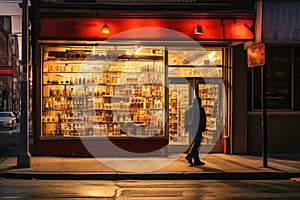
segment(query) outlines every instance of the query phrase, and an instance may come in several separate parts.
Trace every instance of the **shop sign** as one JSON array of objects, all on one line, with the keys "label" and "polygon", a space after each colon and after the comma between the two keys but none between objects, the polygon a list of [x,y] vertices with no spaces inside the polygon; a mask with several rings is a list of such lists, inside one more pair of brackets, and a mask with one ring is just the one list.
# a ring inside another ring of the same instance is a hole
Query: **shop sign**
[{"label": "shop sign", "polygon": [[[230,19],[199,19],[201,20],[180,18],[174,19],[161,19],[155,18],[151,19],[137,18],[112,18],[106,21],[107,24],[110,28],[110,34],[105,34],[101,32],[102,27],[105,22],[104,20],[97,18],[43,18],[39,20],[41,25],[40,33],[40,37],[55,38],[101,39],[109,38],[120,39],[147,40],[155,40],[159,39],[168,40],[180,40],[179,35],[176,33],[172,35],[166,29],[173,30],[182,33],[184,35],[196,40],[254,40],[254,33],[247,27],[252,27],[254,23],[254,19],[238,19],[234,20]],[[198,24],[202,26],[203,34],[194,35],[194,27]],[[144,28],[149,27],[156,27],[161,29],[155,32],[145,32]],[[134,30],[134,34],[130,34],[130,30]],[[123,38],[117,38],[121,36]]]},{"label": "shop sign", "polygon": [[3,75],[12,75],[13,73],[12,67],[8,66],[0,66],[0,74]]},{"label": "shop sign", "polygon": [[247,65],[248,67],[263,66],[265,63],[265,44],[261,44],[257,45],[247,48]]}]

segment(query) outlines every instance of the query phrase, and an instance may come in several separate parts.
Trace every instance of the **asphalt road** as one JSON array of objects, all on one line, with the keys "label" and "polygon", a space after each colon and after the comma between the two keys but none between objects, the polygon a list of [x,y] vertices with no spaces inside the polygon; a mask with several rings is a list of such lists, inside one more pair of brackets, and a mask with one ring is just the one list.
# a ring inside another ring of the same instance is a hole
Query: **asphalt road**
[{"label": "asphalt road", "polygon": [[79,199],[90,199],[97,198],[122,200],[120,199],[145,199],[149,200],[154,199],[171,199],[220,200],[238,199],[249,200],[271,199],[290,200],[300,199],[300,182],[288,180],[157,180],[153,181],[147,180],[101,181],[69,180],[26,180],[4,179],[0,179],[0,199],[43,199],[47,198],[52,199],[64,198]]}]

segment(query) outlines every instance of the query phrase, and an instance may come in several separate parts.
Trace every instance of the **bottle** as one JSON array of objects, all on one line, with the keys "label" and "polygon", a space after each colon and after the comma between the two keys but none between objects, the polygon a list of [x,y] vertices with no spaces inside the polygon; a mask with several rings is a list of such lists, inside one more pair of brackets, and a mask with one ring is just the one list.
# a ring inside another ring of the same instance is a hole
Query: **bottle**
[{"label": "bottle", "polygon": [[65,90],[66,90],[66,95],[65,93],[66,97],[70,97],[70,91],[67,87]]},{"label": "bottle", "polygon": [[89,125],[88,131],[88,135],[93,135],[93,129],[91,125]]},{"label": "bottle", "polygon": [[92,74],[91,79],[91,83],[94,84],[95,82],[95,74]]},{"label": "bottle", "polygon": [[116,136],[117,134],[117,125],[115,123],[113,126],[113,135]]},{"label": "bottle", "polygon": [[53,122],[55,120],[51,114],[50,117],[50,121]]},{"label": "bottle", "polygon": [[49,105],[48,100],[45,100],[44,110],[45,109],[49,109]]},{"label": "bottle", "polygon": [[101,84],[103,83],[103,74],[100,74],[99,77],[99,82],[98,80],[99,84]]},{"label": "bottle", "polygon": [[150,108],[150,103],[151,105],[150,99],[147,98],[146,101],[146,108]]},{"label": "bottle", "polygon": [[137,117],[138,119],[137,112],[135,112],[133,118],[133,122],[137,122]]},{"label": "bottle", "polygon": [[71,110],[73,107],[73,102],[74,101],[70,100],[70,106]]},{"label": "bottle", "polygon": [[[119,122],[124,122],[123,113],[120,114]],[[125,120],[125,122],[126,122],[126,121]]]},{"label": "bottle", "polygon": [[153,104],[152,108],[153,106],[153,108],[157,108],[157,101],[158,100],[154,99]]},{"label": "bottle", "polygon": [[159,98],[157,101],[157,108],[161,108],[162,107],[161,100]]},{"label": "bottle", "polygon": [[134,105],[133,106],[134,108],[138,108],[138,100],[139,99],[135,98]]},{"label": "bottle", "polygon": [[49,109],[53,109],[53,102],[50,100],[48,101],[49,105]]}]

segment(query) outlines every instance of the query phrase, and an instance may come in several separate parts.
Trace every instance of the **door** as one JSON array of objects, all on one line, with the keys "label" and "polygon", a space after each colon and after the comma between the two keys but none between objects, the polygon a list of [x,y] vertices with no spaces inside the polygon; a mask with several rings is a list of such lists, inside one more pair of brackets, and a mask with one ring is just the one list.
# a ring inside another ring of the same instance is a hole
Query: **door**
[{"label": "door", "polygon": [[207,120],[206,126],[206,130],[203,134],[202,144],[200,148],[202,148],[201,151],[208,152],[223,152],[222,137],[223,125],[224,127],[223,118],[224,120],[223,113],[223,109],[224,102],[222,98],[222,80],[214,78],[214,79],[205,78],[206,79],[198,79],[194,82],[196,82],[196,95],[202,99],[202,105],[205,109]]},{"label": "door", "polygon": [[169,139],[169,152],[174,153],[184,153],[189,145],[190,139],[189,134],[184,128],[184,120],[185,112],[191,103],[193,98],[194,98],[195,94],[193,86],[193,79],[188,80],[186,79],[178,79],[174,78],[169,80],[169,114],[168,112],[169,119],[168,123]]},{"label": "door", "polygon": [[198,96],[202,98],[202,105],[206,111],[207,119],[207,127],[203,135],[202,143],[200,148],[200,152],[223,152],[222,137],[223,118],[222,109],[223,102],[221,88],[222,83],[221,79],[198,78],[180,79],[173,78],[169,80],[169,124],[168,128],[169,134],[169,152],[180,153],[185,152],[192,139],[188,133],[184,128],[184,122],[185,112],[192,102],[195,96]]}]

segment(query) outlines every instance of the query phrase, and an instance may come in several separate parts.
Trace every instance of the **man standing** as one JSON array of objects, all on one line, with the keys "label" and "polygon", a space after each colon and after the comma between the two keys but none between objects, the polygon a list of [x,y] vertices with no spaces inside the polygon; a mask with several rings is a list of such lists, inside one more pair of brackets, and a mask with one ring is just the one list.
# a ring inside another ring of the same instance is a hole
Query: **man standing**
[{"label": "man standing", "polygon": [[200,97],[196,97],[193,101],[192,105],[187,109],[185,116],[185,128],[191,135],[194,139],[192,145],[193,145],[191,149],[190,154],[189,152],[185,158],[191,165],[201,166],[206,164],[204,162],[200,161],[199,152],[198,150],[200,146],[202,139],[202,134],[206,129],[206,114],[204,109],[202,106],[202,100]]}]

